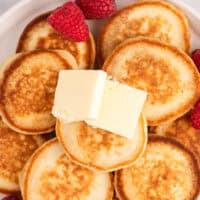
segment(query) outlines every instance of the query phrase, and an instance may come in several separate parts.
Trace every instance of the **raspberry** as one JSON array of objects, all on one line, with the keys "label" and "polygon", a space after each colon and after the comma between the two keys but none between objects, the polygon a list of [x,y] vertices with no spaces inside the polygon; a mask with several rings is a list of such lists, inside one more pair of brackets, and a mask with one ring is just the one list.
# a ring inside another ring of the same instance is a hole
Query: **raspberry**
[{"label": "raspberry", "polygon": [[116,9],[116,5],[114,1],[115,0],[76,0],[77,5],[81,8],[84,14],[87,19],[102,19],[107,17],[114,13]]},{"label": "raspberry", "polygon": [[89,38],[89,34],[88,27],[85,22],[85,18],[82,12],[78,6],[75,3],[71,2],[67,2],[61,7],[55,10],[48,18],[48,23],[55,29],[65,37],[70,40],[77,42],[85,41]]},{"label": "raspberry", "polygon": [[10,196],[5,197],[1,200],[19,200],[17,196],[15,196],[12,195]]},{"label": "raspberry", "polygon": [[196,129],[200,129],[200,99],[196,104],[192,112],[191,116],[192,126]]},{"label": "raspberry", "polygon": [[200,49],[195,50],[192,54],[192,58],[198,69],[200,72]]}]

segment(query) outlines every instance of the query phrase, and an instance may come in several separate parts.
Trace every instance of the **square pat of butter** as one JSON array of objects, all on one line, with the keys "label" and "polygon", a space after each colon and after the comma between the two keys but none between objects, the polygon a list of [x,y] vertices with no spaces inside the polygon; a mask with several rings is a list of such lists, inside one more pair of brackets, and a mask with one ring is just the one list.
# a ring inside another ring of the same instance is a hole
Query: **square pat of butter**
[{"label": "square pat of butter", "polygon": [[99,70],[60,70],[59,76],[54,100],[54,104],[52,112],[55,117],[65,122],[70,122],[87,120],[96,119],[98,114],[100,110],[101,103],[105,87],[105,83],[107,76],[106,72]]},{"label": "square pat of butter", "polygon": [[136,127],[144,105],[147,96],[147,92],[137,89],[133,88],[115,81],[107,80],[106,82],[104,94],[103,96],[101,108],[97,119],[91,120],[86,120],[87,123],[97,128],[100,128],[122,136],[126,137],[130,139],[133,138],[134,131]]}]

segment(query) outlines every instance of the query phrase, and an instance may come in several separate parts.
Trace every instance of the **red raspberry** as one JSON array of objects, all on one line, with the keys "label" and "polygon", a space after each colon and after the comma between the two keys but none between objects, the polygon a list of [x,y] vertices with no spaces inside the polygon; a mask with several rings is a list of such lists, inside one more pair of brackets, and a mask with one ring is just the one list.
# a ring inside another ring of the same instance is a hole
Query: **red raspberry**
[{"label": "red raspberry", "polygon": [[192,58],[198,69],[200,72],[200,49],[195,50],[192,54]]},{"label": "red raspberry", "polygon": [[86,41],[89,37],[89,35],[88,26],[86,25],[84,16],[82,12],[78,6],[75,3],[71,2],[67,2],[61,7],[57,9],[48,17],[48,21],[51,26],[68,39],[77,42]]},{"label": "red raspberry", "polygon": [[12,195],[10,196],[5,197],[1,200],[19,200],[17,196],[15,196]]},{"label": "red raspberry", "polygon": [[87,19],[102,19],[107,17],[114,13],[116,9],[116,5],[114,1],[115,0],[76,0],[77,5],[81,8],[84,14]]},{"label": "red raspberry", "polygon": [[200,99],[196,104],[192,112],[191,116],[192,126],[197,129],[200,129]]}]

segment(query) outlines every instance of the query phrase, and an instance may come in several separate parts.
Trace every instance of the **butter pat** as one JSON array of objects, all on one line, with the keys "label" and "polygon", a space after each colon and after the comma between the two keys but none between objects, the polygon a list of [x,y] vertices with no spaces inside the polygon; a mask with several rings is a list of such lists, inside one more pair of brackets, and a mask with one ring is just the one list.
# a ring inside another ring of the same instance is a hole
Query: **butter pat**
[{"label": "butter pat", "polygon": [[57,85],[52,113],[55,117],[65,122],[71,122],[87,120],[96,119],[100,110],[101,104],[102,99],[105,87],[105,83],[107,76],[107,74],[101,70],[62,70],[59,74],[58,84]]},{"label": "butter pat", "polygon": [[134,130],[135,130],[141,113],[147,96],[147,93],[141,90],[136,89],[120,83],[115,81],[107,80],[106,82],[104,94],[103,96],[101,108],[97,119],[91,120],[86,120],[86,123],[97,128],[100,128],[125,137],[132,139],[134,135]]}]

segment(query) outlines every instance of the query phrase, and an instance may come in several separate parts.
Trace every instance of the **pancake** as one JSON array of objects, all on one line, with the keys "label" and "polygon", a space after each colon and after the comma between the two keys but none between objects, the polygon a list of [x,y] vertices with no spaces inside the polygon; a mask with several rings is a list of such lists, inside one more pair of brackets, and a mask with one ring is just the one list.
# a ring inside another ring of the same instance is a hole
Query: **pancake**
[{"label": "pancake", "polygon": [[66,157],[63,150],[55,138],[46,143],[39,149],[34,154],[28,162],[20,178],[23,196],[23,200],[59,200],[67,200],[71,199],[78,200],[112,200],[113,192],[112,179],[110,174],[91,171],[73,163]]},{"label": "pancake", "polygon": [[41,134],[50,132],[55,129],[55,118],[52,116],[51,111],[53,105],[54,95],[59,70],[64,69],[73,69],[77,68],[76,62],[72,55],[64,51],[59,51],[39,50],[18,54],[8,60],[0,69],[0,114],[4,123],[17,132],[27,134]]},{"label": "pancake", "polygon": [[76,59],[79,67],[81,69],[85,69],[92,68],[94,64],[95,56],[95,43],[92,35],[90,32],[90,37],[88,41],[84,42],[74,42],[70,41],[65,38],[51,27],[48,23],[47,20],[48,15],[49,17],[50,12],[37,17],[30,22],[25,28],[19,40],[16,52],[18,53],[21,52],[26,52],[31,50],[42,49],[57,49],[66,50],[70,52]]},{"label": "pancake", "polygon": [[58,121],[56,125],[56,131],[57,137],[64,148],[67,156],[74,162],[84,167],[97,171],[101,171],[108,172],[112,171],[132,165],[143,153],[146,147],[147,139],[147,133],[145,120],[141,116],[140,118],[134,136],[132,140],[126,138],[101,129],[94,128],[90,126],[83,122],[78,122],[69,124],[65,124]]},{"label": "pancake", "polygon": [[197,163],[192,153],[185,148],[180,144],[173,140],[163,137],[156,137],[150,136],[146,151],[143,157],[131,167],[126,169],[120,170],[116,172],[115,179],[115,186],[118,196],[120,200],[134,200],[143,200],[195,200],[197,196],[200,182]]},{"label": "pancake", "polygon": [[168,45],[157,40],[141,37],[134,39],[129,39],[117,47],[107,59],[103,66],[104,70],[115,79],[125,84],[148,92],[148,97],[144,107],[144,113],[149,125],[154,126],[174,120],[190,110],[198,99],[200,95],[200,76],[195,65],[189,56],[181,50],[175,47]]},{"label": "pancake", "polygon": [[184,116],[180,118],[173,122],[163,125],[157,126],[159,127],[154,128],[155,133],[162,136],[166,136],[172,138],[177,141],[179,142],[190,150],[195,156],[197,161],[198,161],[199,171],[200,173],[200,130],[194,129],[191,124],[190,113],[189,113]]},{"label": "pancake", "polygon": [[44,140],[39,136],[28,136],[20,134],[17,133],[9,128],[3,123],[1,119],[0,120],[0,193],[8,194],[15,193],[16,193],[20,191],[18,180],[18,174],[22,169],[24,166],[26,162],[36,149],[42,144]]},{"label": "pancake", "polygon": [[124,8],[115,13],[107,22],[103,28],[100,34],[98,45],[98,56],[99,54],[101,65],[105,60],[109,56],[116,46],[128,38],[134,38],[138,36],[149,37],[155,38],[167,43],[175,46],[180,48],[188,53],[190,46],[190,35],[188,23],[186,16],[177,8],[170,4],[163,1],[153,0],[143,1],[135,3]]}]

